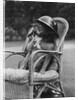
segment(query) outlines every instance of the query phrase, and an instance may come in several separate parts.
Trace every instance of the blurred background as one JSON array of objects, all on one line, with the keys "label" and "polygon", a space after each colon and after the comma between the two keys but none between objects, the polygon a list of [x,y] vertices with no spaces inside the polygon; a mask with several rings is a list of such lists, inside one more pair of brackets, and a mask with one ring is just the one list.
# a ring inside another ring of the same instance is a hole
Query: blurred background
[{"label": "blurred background", "polygon": [[48,15],[52,17],[62,17],[66,19],[69,23],[70,28],[66,37],[66,41],[67,40],[75,39],[75,3],[60,3],[56,2],[58,3],[50,2],[42,2],[26,1],[26,2],[21,0],[20,2],[18,1],[14,1],[10,0],[12,1],[5,0],[5,39],[3,40],[8,41],[20,41],[25,40],[27,32],[27,30],[29,26],[32,22],[32,20],[40,17],[44,15]]}]

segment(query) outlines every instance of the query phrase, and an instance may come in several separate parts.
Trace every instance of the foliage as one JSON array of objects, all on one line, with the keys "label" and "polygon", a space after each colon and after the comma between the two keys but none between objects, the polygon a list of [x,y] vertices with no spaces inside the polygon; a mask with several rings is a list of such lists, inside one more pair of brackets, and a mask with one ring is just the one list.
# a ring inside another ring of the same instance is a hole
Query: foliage
[{"label": "foliage", "polygon": [[23,41],[25,39],[27,32],[27,30],[29,26],[32,22],[32,20],[41,17],[39,16],[48,15],[53,17],[58,16],[59,16],[63,17],[68,20],[70,27],[70,29],[66,38],[67,39],[75,38],[75,4],[73,3],[62,3],[46,2],[38,2],[32,1],[34,2],[30,1],[32,2],[28,1],[10,1],[6,0],[5,3],[5,27],[10,27],[15,31],[17,32],[20,37],[22,37]]}]

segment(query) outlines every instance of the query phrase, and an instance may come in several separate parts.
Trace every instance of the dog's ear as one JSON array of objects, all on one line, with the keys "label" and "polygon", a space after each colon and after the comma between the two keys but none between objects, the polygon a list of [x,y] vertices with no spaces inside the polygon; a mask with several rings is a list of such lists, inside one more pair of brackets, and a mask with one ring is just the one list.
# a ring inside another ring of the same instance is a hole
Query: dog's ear
[{"label": "dog's ear", "polygon": [[42,41],[48,43],[54,43],[58,38],[55,33],[47,32],[42,36]]}]

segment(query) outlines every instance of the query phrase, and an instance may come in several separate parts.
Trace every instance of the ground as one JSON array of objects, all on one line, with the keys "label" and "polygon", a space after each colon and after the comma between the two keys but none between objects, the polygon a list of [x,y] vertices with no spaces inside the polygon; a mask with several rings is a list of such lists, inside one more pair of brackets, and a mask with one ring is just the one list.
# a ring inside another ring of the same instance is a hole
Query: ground
[{"label": "ground", "polygon": [[[64,47],[63,58],[63,62],[62,66],[63,64],[62,71],[62,79],[65,92],[67,97],[74,97],[75,95],[75,42],[73,41],[66,41]],[[21,51],[23,46],[23,42],[6,42],[5,45],[5,50],[20,51]],[[8,66],[7,65],[11,65],[9,64],[6,63],[6,66],[5,66],[6,68],[9,67],[17,68],[16,65],[14,66]],[[9,62],[8,61],[7,59],[7,62],[9,63],[10,63],[11,62],[11,63],[13,65],[13,60],[12,63],[11,61]],[[16,60],[17,62],[18,58],[16,58],[17,60],[14,59],[14,64]],[[7,56],[6,54],[5,56]]]}]

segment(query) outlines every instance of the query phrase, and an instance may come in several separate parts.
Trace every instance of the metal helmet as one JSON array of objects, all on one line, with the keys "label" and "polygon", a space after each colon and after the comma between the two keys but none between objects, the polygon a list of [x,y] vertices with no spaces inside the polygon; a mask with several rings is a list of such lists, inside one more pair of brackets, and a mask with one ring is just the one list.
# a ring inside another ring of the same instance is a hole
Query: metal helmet
[{"label": "metal helmet", "polygon": [[[50,28],[56,33],[57,33],[57,29],[58,29],[57,24],[52,17],[48,16],[44,16],[40,17],[37,21],[38,21],[44,24]],[[57,34],[57,35],[58,35],[59,34]]]}]

